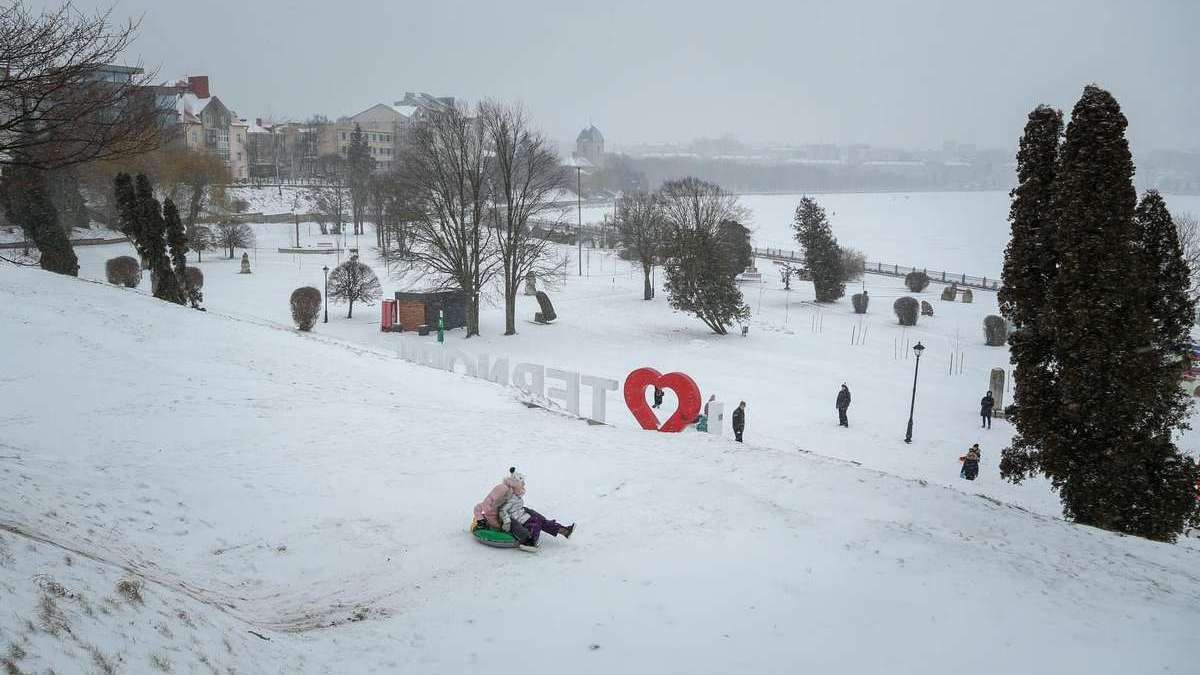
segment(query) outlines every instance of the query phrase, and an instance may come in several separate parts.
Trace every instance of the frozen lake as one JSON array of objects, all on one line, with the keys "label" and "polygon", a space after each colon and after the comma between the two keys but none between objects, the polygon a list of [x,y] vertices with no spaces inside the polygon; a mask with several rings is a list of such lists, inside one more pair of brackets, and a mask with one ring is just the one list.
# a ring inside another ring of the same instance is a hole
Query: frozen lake
[{"label": "frozen lake", "polygon": [[[1007,217],[1010,200],[1007,191],[971,192],[873,193],[834,193],[810,195],[826,209],[835,235],[841,245],[863,250],[869,260],[998,278],[1002,267],[1003,253],[1009,237]],[[740,202],[750,210],[754,244],[758,246],[794,249],[799,248],[792,237],[792,216],[802,194],[742,195]],[[1200,215],[1200,196],[1166,195],[1168,206],[1174,213],[1189,212]],[[612,213],[612,207],[593,206],[584,208],[584,221],[595,222]]]}]

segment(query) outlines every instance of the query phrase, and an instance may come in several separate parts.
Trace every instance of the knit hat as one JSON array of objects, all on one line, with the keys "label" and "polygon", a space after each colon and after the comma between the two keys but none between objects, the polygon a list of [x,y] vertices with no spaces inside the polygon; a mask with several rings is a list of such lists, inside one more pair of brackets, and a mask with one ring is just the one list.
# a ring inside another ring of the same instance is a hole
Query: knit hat
[{"label": "knit hat", "polygon": [[525,492],[525,479],[524,475],[516,470],[515,467],[510,467],[508,476],[503,479],[503,483],[507,486],[518,496],[522,496]]}]

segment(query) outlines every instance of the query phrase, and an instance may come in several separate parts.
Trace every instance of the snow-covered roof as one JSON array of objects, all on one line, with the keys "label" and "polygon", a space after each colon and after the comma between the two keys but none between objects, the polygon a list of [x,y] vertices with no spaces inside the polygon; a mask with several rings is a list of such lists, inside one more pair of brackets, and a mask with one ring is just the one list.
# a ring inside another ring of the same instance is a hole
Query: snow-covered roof
[{"label": "snow-covered roof", "polygon": [[181,121],[199,123],[199,116],[208,104],[212,101],[214,97],[200,98],[191,93],[183,93],[178,95],[176,102],[176,110],[180,115]]}]

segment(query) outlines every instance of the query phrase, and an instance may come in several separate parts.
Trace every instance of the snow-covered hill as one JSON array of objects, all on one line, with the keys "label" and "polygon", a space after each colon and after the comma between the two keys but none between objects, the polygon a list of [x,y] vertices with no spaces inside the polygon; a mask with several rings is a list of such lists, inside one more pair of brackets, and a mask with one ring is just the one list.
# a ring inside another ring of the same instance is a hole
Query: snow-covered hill
[{"label": "snow-covered hill", "polygon": [[[602,428],[523,406],[509,389],[400,362],[391,351],[319,334],[301,335],[259,318],[182,309],[129,290],[0,265],[0,514],[0,663],[23,672],[93,672],[109,664],[123,672],[207,672],[452,673],[512,667],[527,672],[1078,672],[1186,672],[1194,664],[1190,642],[1200,618],[1200,583],[1195,549],[1118,536],[1031,513],[996,500],[814,454],[688,433],[664,436],[620,424]],[[580,526],[575,538],[546,540],[536,555],[484,548],[466,536],[470,508],[513,463],[528,473],[530,506]]]}]

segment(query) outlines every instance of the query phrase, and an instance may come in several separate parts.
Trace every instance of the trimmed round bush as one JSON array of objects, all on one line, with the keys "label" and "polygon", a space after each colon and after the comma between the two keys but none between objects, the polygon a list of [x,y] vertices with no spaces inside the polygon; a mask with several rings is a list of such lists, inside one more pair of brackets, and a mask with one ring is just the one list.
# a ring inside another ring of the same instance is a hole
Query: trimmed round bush
[{"label": "trimmed round bush", "polygon": [[300,331],[309,331],[315,323],[321,309],[321,294],[319,290],[313,287],[301,287],[294,290],[290,298],[290,304],[293,319]]},{"label": "trimmed round bush", "polygon": [[909,296],[905,296],[897,299],[894,303],[893,308],[900,324],[904,326],[915,326],[917,322],[920,305],[916,299]]},{"label": "trimmed round bush", "polygon": [[905,286],[912,292],[919,293],[925,290],[930,285],[930,280],[927,274],[923,271],[915,271],[908,273],[905,277]]},{"label": "trimmed round bush", "polygon": [[988,346],[1003,346],[1007,340],[1008,334],[1008,325],[1005,319],[996,315],[989,315],[983,321],[985,341]]},{"label": "trimmed round bush", "polygon": [[866,314],[869,302],[869,297],[866,292],[854,294],[851,297],[853,307],[855,314]]},{"label": "trimmed round bush", "polygon": [[196,267],[189,266],[185,268],[185,273],[188,284],[191,288],[198,290],[202,289],[204,284],[204,277],[202,271]]},{"label": "trimmed round bush", "polygon": [[953,284],[944,287],[940,297],[941,300],[946,301],[950,301],[952,302],[956,300],[957,290],[955,285]]},{"label": "trimmed round bush", "polygon": [[124,286],[130,288],[136,288],[140,283],[142,276],[141,264],[138,260],[130,256],[118,256],[108,260],[105,267],[107,280],[112,284]]},{"label": "trimmed round bush", "polygon": [[921,316],[934,316],[934,310],[932,305],[927,301],[921,299]]}]

